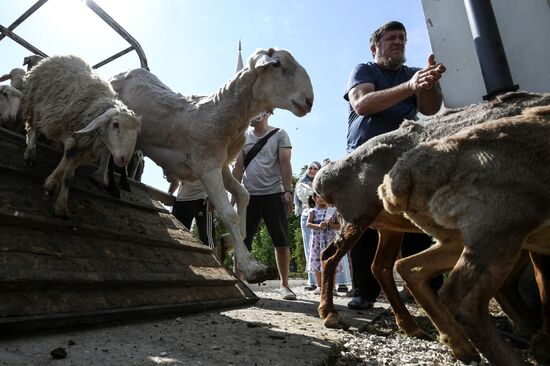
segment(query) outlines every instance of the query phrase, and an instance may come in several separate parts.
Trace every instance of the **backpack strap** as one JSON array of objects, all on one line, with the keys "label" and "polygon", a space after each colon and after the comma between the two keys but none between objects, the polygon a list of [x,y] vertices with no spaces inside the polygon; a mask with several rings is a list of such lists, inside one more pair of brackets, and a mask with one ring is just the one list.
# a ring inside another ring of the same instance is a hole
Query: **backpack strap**
[{"label": "backpack strap", "polygon": [[248,152],[245,156],[244,159],[244,170],[247,170],[246,169],[249,164],[267,142],[271,136],[272,136],[277,132],[279,131],[279,128],[276,128],[259,140],[258,141]]}]

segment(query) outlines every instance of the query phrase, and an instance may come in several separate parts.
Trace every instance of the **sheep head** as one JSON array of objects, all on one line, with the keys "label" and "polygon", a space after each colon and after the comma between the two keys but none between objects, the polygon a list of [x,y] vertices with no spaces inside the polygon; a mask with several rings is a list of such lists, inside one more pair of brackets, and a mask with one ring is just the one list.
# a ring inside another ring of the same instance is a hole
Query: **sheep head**
[{"label": "sheep head", "polygon": [[268,111],[278,108],[289,110],[298,117],[302,117],[311,111],[314,96],[311,81],[307,72],[294,58],[287,50],[281,50],[270,49],[268,50],[259,50],[249,59],[248,66],[249,68],[257,71],[257,77],[252,88],[252,92],[254,99],[260,106],[259,110]]},{"label": "sheep head", "polygon": [[121,167],[127,166],[132,157],[135,147],[138,135],[141,130],[141,120],[132,111],[125,107],[121,106],[117,106],[109,109],[91,122],[84,128],[74,133],[79,134],[83,134],[98,131],[98,135],[100,135],[103,142],[111,153],[115,164]]},{"label": "sheep head", "polygon": [[22,93],[18,90],[10,86],[6,85],[0,85],[0,125],[5,123],[9,123],[16,120],[17,115],[21,101]]}]

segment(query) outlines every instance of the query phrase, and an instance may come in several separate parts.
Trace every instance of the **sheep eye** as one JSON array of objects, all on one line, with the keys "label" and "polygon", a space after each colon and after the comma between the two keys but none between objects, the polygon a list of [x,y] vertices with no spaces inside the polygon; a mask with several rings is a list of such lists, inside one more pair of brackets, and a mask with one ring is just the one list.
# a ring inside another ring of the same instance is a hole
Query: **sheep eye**
[{"label": "sheep eye", "polygon": [[120,128],[119,127],[119,123],[118,122],[114,122],[113,124],[113,128],[116,129]]}]

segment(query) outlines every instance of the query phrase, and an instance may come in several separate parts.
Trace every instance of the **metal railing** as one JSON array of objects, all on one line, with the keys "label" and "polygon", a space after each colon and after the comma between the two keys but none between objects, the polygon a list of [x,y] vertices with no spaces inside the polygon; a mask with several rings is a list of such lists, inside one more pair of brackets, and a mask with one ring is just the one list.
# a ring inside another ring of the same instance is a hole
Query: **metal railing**
[{"label": "metal railing", "polygon": [[[139,58],[141,67],[149,70],[146,56],[140,44],[121,26],[98,5],[92,0],[85,0],[85,4],[117,33],[131,45],[119,52],[92,66],[95,69],[105,65],[118,58],[130,52],[135,51]],[[7,28],[0,24],[0,41],[6,37],[11,39],[25,48],[37,55],[47,57],[47,54],[16,34],[14,30],[49,0],[39,0],[10,25]]]}]

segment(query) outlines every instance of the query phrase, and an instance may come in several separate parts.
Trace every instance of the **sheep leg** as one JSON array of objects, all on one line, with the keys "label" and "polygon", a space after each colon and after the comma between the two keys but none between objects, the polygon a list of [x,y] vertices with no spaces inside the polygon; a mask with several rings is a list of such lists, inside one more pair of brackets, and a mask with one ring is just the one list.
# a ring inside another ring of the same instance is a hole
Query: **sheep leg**
[{"label": "sheep leg", "polygon": [[101,155],[99,162],[99,165],[97,169],[93,174],[92,178],[95,183],[102,189],[108,186],[110,177],[108,176],[109,172],[108,170],[111,153],[107,149]]},{"label": "sheep leg", "polygon": [[[69,160],[74,159],[76,147],[76,142],[74,138],[70,138],[65,141],[64,145],[65,145],[63,157],[62,158],[58,165],[51,174],[47,177],[43,186],[45,191],[45,194],[49,196],[57,193],[59,197],[60,187],[65,176],[65,172],[69,163]],[[53,212],[56,212],[55,208]]]},{"label": "sheep leg", "polygon": [[200,179],[206,189],[209,199],[214,205],[229,232],[235,247],[235,255],[239,264],[240,268],[243,272],[246,280],[250,283],[260,283],[272,277],[272,271],[266,266],[255,261],[243,242],[239,227],[239,217],[229,202],[225,188],[223,184],[222,169],[212,169],[201,174]]},{"label": "sheep leg", "polygon": [[427,249],[412,256],[397,261],[396,268],[417,302],[426,312],[440,333],[441,341],[448,344],[457,358],[466,363],[474,361],[479,362],[480,358],[476,350],[468,340],[467,336],[448,310],[440,301],[428,283],[434,276],[453,267],[459,257],[463,247],[460,238],[451,238],[444,242],[438,242]]},{"label": "sheep leg", "polygon": [[239,217],[239,225],[240,229],[241,237],[245,237],[246,233],[246,209],[248,205],[249,199],[249,194],[242,184],[239,183],[232,174],[228,166],[224,166],[222,169],[222,174],[223,182],[225,187],[236,199],[237,208],[237,212]]},{"label": "sheep leg", "polygon": [[321,257],[323,266],[320,303],[318,308],[318,312],[321,319],[325,319],[324,325],[328,328],[341,329],[347,329],[350,327],[341,318],[334,306],[332,289],[334,285],[335,273],[337,266],[342,257],[351,250],[351,249],[358,241],[367,228],[367,225],[362,226],[346,223],[330,245],[322,252]]},{"label": "sheep leg", "polygon": [[403,237],[403,233],[399,232],[384,230],[379,230],[379,241],[376,254],[372,264],[372,272],[380,284],[388,301],[389,301],[396,318],[396,323],[407,335],[427,339],[431,337],[419,327],[407,309],[400,297],[396,286],[393,274],[393,269],[402,244]]},{"label": "sheep leg", "polygon": [[29,125],[27,132],[27,145],[24,154],[24,159],[27,165],[34,165],[37,157],[36,152],[37,129]]},{"label": "sheep leg", "polygon": [[519,280],[524,271],[529,260],[529,254],[526,250],[522,250],[521,254],[512,271],[499,291],[495,298],[504,312],[507,314],[515,329],[521,335],[529,338],[535,333],[540,321],[538,316],[530,311],[522,298],[519,288]]},{"label": "sheep leg", "polygon": [[542,329],[531,339],[530,346],[531,353],[540,364],[550,364],[550,256],[542,255],[543,254],[530,253],[531,259],[535,273],[535,278],[538,285],[541,302],[543,321]]},{"label": "sheep leg", "polygon": [[[488,312],[488,305],[491,298],[495,296],[513,268],[518,257],[523,236],[503,230],[497,232],[489,230],[485,222],[484,228],[476,231],[482,235],[464,235],[466,246],[450,276],[439,292],[441,301],[460,323],[470,339],[492,365],[515,366],[524,364],[520,357],[515,353],[499,333]],[[516,225],[496,225],[491,227],[498,229]],[[469,227],[471,232],[477,229]],[[496,248],[492,243],[499,243]]]}]

